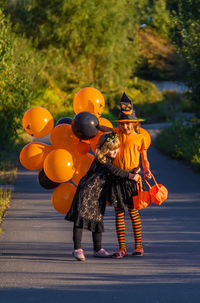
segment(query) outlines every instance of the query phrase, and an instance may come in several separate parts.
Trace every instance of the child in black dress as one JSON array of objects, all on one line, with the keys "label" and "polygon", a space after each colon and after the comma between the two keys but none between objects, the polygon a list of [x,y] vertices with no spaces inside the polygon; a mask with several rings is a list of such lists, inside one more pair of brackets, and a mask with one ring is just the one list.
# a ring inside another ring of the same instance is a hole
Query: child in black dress
[{"label": "child in black dress", "polygon": [[83,249],[81,248],[82,232],[83,228],[90,230],[92,232],[94,255],[96,257],[110,257],[109,253],[101,247],[102,235],[104,228],[103,220],[106,204],[110,195],[109,191],[111,187],[112,177],[114,176],[119,178],[130,179],[138,181],[140,175],[127,172],[127,171],[115,167],[112,165],[112,161],[116,156],[118,152],[120,143],[117,134],[113,132],[109,132],[102,135],[99,140],[95,154],[95,158],[88,172],[80,181],[70,209],[65,218],[67,220],[74,222],[73,235],[74,249],[73,254],[76,259],[80,261],[85,261],[85,257]]}]

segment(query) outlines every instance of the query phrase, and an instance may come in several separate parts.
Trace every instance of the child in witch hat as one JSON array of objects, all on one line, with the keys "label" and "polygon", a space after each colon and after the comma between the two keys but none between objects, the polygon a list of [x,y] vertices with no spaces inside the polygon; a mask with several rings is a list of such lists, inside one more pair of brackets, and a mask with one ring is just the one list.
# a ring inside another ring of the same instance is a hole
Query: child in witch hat
[{"label": "child in witch hat", "polygon": [[[151,174],[149,162],[147,156],[147,149],[148,147],[144,137],[140,132],[139,122],[145,121],[142,119],[138,119],[133,108],[133,104],[126,94],[124,93],[120,102],[120,113],[118,121],[119,125],[119,128],[114,130],[118,133],[120,144],[119,152],[113,162],[116,167],[132,173],[137,173],[140,171],[139,162],[141,157],[145,178],[151,178]],[[137,194],[137,185],[135,180],[121,180],[118,178],[113,178],[112,183],[112,188],[109,201],[115,206],[115,216],[117,237],[118,237],[119,248],[117,252],[113,254],[113,258],[123,258],[126,254],[125,231],[125,225],[124,221],[125,211],[125,206],[128,206],[128,212],[132,222],[133,231],[135,239],[135,246],[132,255],[135,256],[143,256],[142,237],[142,228],[140,216],[138,210],[134,209],[132,197]]]}]

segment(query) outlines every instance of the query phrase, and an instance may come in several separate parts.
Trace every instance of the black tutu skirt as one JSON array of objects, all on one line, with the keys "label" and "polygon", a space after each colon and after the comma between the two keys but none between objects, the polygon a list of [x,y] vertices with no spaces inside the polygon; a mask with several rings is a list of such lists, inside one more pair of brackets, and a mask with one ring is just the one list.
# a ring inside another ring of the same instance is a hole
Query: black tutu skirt
[{"label": "black tutu skirt", "polygon": [[137,186],[135,181],[127,179],[122,181],[122,179],[116,178],[113,181],[112,179],[112,184],[109,189],[109,195],[108,200],[114,207],[118,207],[119,208],[124,209],[126,205],[130,207],[132,206],[133,208],[133,201],[132,197],[136,195],[137,195]]},{"label": "black tutu skirt", "polygon": [[[137,185],[135,181],[128,179],[122,179],[113,177],[109,188],[108,199],[109,203],[115,207],[117,207],[123,209],[127,206],[131,208],[132,206],[133,208],[133,196],[136,196],[138,193]],[[143,190],[147,190],[145,185],[143,181]]]}]

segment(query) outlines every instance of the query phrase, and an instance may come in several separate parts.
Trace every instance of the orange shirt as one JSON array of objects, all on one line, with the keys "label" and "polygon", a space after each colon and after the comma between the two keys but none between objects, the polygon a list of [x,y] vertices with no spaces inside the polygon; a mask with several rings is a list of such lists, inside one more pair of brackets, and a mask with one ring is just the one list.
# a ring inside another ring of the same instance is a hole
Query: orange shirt
[{"label": "orange shirt", "polygon": [[117,155],[113,162],[114,165],[119,168],[127,170],[131,170],[139,166],[140,157],[140,153],[145,149],[147,149],[146,142],[145,144],[144,136],[141,134],[134,133],[134,134],[127,135],[123,133],[118,129],[115,129],[115,130],[119,137],[120,143],[119,153]]}]

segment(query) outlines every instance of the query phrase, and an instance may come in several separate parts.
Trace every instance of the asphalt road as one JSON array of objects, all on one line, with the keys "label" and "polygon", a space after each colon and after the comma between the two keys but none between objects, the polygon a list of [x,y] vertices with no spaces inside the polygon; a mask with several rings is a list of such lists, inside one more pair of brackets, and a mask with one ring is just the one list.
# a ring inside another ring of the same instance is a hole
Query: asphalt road
[{"label": "asphalt road", "polygon": [[[152,170],[156,177],[158,182],[163,184],[169,189],[169,199],[161,206],[152,205],[147,209],[141,211],[143,229],[144,257],[133,258],[131,254],[133,247],[133,238],[130,220],[126,213],[126,237],[129,256],[121,260],[109,259],[97,259],[93,257],[91,235],[90,231],[84,231],[83,242],[87,260],[83,262],[75,261],[72,256],[72,223],[64,221],[64,215],[56,212],[51,203],[51,196],[52,192],[41,188],[37,181],[37,173],[20,169],[10,209],[2,226],[4,232],[0,236],[0,303],[41,303],[46,301],[50,303],[75,302],[104,302],[177,303],[188,303],[199,302],[200,293],[200,176],[182,163],[171,159],[161,154],[152,146],[148,152]],[[103,236],[103,245],[109,252],[114,252],[117,247],[114,220],[114,212],[112,207],[107,207],[105,219],[105,232]]]}]

